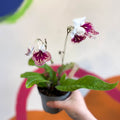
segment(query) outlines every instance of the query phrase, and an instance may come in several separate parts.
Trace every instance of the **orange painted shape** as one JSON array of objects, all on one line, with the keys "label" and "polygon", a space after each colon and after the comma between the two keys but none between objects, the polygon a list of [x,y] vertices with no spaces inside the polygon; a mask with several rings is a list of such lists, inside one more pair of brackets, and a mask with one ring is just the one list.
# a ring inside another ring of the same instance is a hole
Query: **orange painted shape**
[{"label": "orange painted shape", "polygon": [[120,76],[116,76],[114,77],[108,78],[107,81],[111,83],[115,83],[115,82],[119,81],[118,85],[116,87],[120,92]]},{"label": "orange painted shape", "polygon": [[[103,91],[97,91],[91,90],[85,98],[85,100],[89,110],[95,115],[98,120],[120,120],[120,103],[113,99],[113,98]],[[117,81],[120,81],[120,76],[116,76],[118,77],[113,77],[106,80],[107,81],[112,83],[113,81],[113,83]],[[119,89],[120,91],[120,83],[117,87],[117,89]]]},{"label": "orange painted shape", "polygon": [[[28,111],[27,114],[27,120],[72,120],[66,113],[65,111],[62,111],[56,114],[50,114],[43,111]],[[16,120],[16,117],[13,118],[9,120]]]}]

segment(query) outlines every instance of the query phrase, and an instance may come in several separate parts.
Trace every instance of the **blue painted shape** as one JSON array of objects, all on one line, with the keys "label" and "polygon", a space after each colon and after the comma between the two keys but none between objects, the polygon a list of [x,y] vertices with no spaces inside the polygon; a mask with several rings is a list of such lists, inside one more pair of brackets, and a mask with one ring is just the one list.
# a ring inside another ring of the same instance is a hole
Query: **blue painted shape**
[{"label": "blue painted shape", "polygon": [[25,0],[0,0],[0,17],[4,17],[8,15],[13,15],[21,5],[24,1]]}]

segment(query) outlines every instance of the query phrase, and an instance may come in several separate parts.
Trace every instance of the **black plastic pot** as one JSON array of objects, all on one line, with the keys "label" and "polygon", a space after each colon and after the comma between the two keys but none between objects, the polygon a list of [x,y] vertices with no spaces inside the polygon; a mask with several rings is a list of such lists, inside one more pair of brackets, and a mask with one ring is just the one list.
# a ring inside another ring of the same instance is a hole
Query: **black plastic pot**
[{"label": "black plastic pot", "polygon": [[64,95],[60,96],[47,96],[43,94],[39,91],[39,88],[38,90],[39,92],[41,97],[42,103],[43,108],[46,112],[54,114],[60,112],[61,110],[62,109],[55,108],[51,108],[46,105],[47,102],[50,101],[62,101],[69,97],[70,96],[70,92],[68,92]]}]

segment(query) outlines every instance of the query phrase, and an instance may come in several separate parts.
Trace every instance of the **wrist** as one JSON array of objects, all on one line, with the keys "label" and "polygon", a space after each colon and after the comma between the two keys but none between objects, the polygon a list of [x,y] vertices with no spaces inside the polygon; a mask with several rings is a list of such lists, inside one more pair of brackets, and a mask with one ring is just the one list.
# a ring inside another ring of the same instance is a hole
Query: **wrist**
[{"label": "wrist", "polygon": [[73,120],[97,120],[93,114],[86,108],[87,109],[83,109],[83,111],[78,111],[75,119]]}]

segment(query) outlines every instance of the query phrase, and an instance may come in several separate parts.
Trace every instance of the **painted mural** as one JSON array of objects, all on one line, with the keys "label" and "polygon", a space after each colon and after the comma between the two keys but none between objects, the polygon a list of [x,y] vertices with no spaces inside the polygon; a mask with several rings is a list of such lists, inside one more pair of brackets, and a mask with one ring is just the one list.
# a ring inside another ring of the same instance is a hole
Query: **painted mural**
[{"label": "painted mural", "polygon": [[15,22],[22,16],[24,15],[24,14],[30,6],[33,0],[0,0],[0,22],[14,23]]},{"label": "painted mural", "polygon": [[[90,90],[88,94],[85,96],[85,100],[88,107],[93,114],[100,120],[119,120],[120,118],[120,113],[119,115],[120,107],[120,96],[119,98],[120,90],[120,82],[116,89],[115,88],[109,91],[98,91]],[[16,116],[10,119],[11,120],[40,120],[41,117],[41,120],[47,119],[52,120],[72,120],[65,112],[66,111],[61,111],[60,113],[56,114],[53,115],[53,114],[46,113],[46,112],[42,110],[40,111],[34,110],[36,111],[27,111],[27,102],[28,96],[29,96],[31,92],[34,87],[29,88],[31,89],[26,89],[25,87],[25,83],[27,79],[24,79],[23,83],[22,83],[18,92],[17,98],[16,101]],[[86,75],[91,75],[96,76],[100,78],[102,78],[94,74],[82,69],[80,69],[76,72],[75,77],[77,78],[82,77]],[[120,81],[120,76],[114,76],[116,77],[112,77],[106,80],[107,82],[114,83],[118,81]],[[43,73],[43,69],[38,69],[34,72]],[[58,67],[59,66],[53,66],[52,68],[56,71]],[[67,71],[66,74],[69,74],[70,71]],[[115,111],[117,112],[112,112]],[[104,107],[103,105],[104,103]]]},{"label": "painted mural", "polygon": [[[0,96],[1,94],[0,103],[0,120],[39,120],[41,117],[41,120],[47,119],[52,120],[59,120],[63,119],[67,120],[71,120],[63,110],[60,114],[54,116],[48,114],[43,111],[41,104],[41,100],[37,90],[35,86],[29,90],[25,88],[25,79],[20,79],[20,74],[24,71],[31,69],[26,63],[27,59],[24,55],[29,44],[33,42],[37,38],[47,38],[50,50],[53,54],[54,60],[56,64],[60,64],[59,60],[60,60],[59,56],[56,56],[59,50],[58,47],[62,49],[64,36],[65,27],[75,18],[86,16],[89,20],[96,24],[97,29],[98,28],[101,35],[95,40],[90,41],[88,40],[80,44],[82,45],[75,48],[79,52],[74,53],[72,44],[69,45],[68,52],[69,56],[64,60],[68,63],[70,59],[74,61],[79,64],[80,68],[79,75],[83,73],[86,74],[93,73],[94,75],[98,75],[108,82],[113,82],[120,81],[120,53],[119,55],[120,47],[120,37],[119,33],[120,29],[120,14],[117,12],[120,11],[120,0],[103,0],[98,1],[94,0],[89,1],[87,0],[22,0],[0,0],[0,57],[1,55],[0,64],[0,77],[1,75],[0,84]],[[82,91],[86,94],[85,99],[89,109],[99,120],[120,120],[120,83],[117,88],[111,91]],[[91,48],[89,50],[86,48]]]}]

